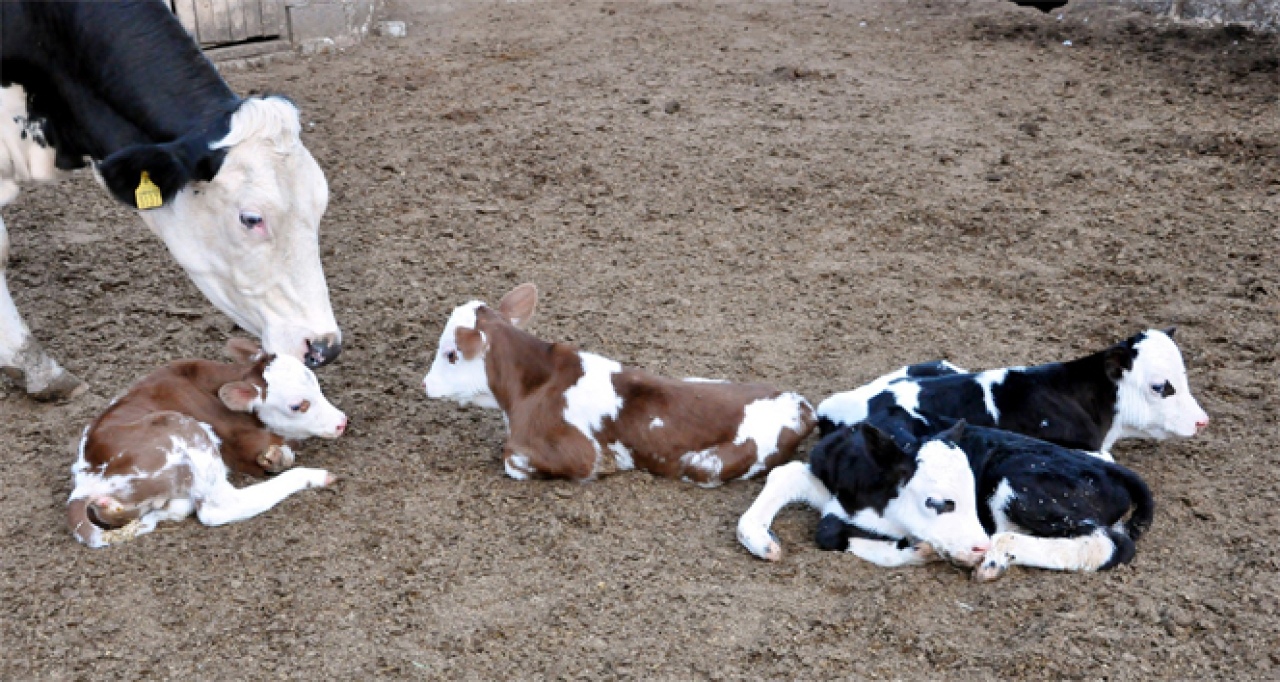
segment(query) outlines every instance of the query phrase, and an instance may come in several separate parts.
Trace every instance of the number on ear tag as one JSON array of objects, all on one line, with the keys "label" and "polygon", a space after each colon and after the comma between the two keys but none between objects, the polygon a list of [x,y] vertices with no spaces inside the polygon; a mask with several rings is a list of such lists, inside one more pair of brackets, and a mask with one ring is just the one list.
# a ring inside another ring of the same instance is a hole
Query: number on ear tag
[{"label": "number on ear tag", "polygon": [[137,208],[141,210],[153,209],[162,206],[163,202],[162,193],[156,184],[151,180],[147,171],[142,171],[140,182],[135,192],[135,196]]}]

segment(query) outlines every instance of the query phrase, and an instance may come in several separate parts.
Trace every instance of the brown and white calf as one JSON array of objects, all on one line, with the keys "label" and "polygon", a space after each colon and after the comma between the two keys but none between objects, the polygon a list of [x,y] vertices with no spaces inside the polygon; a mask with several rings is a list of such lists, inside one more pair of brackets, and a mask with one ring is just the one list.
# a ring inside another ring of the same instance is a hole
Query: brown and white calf
[{"label": "brown and white calf", "polygon": [[797,446],[816,425],[811,405],[801,396],[758,384],[738,384],[697,379],[673,380],[655,376],[564,344],[545,342],[520,329],[533,315],[538,295],[533,284],[522,284],[503,297],[496,310],[477,300],[456,308],[449,319],[424,385],[428,396],[502,410],[510,432],[502,454],[507,474],[518,480],[539,476],[587,480],[616,471],[636,468],[710,487],[735,479],[753,477],[793,458]]},{"label": "brown and white calf", "polygon": [[259,515],[300,489],[330,485],[334,478],[322,469],[291,468],[265,482],[236,490],[227,479],[228,468],[255,474],[288,468],[295,458],[286,441],[311,437],[336,438],[344,432],[348,419],[323,396],[314,374],[298,358],[268,355],[246,340],[232,340],[227,347],[237,362],[221,363],[199,360],[180,360],[160,369],[135,384],[86,429],[73,471],[75,486],[68,503],[67,518],[71,532],[86,546],[101,547],[152,531],[159,521],[183,519],[194,512],[205,525],[222,525]]}]

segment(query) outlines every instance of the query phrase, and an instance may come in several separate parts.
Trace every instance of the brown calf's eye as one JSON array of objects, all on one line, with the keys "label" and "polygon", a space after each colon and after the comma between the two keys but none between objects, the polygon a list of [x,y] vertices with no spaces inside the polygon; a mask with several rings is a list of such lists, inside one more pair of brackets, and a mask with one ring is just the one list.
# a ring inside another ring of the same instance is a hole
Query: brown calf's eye
[{"label": "brown calf's eye", "polygon": [[446,353],[446,359],[452,364],[456,364],[458,358],[458,354],[456,350],[451,350]]}]

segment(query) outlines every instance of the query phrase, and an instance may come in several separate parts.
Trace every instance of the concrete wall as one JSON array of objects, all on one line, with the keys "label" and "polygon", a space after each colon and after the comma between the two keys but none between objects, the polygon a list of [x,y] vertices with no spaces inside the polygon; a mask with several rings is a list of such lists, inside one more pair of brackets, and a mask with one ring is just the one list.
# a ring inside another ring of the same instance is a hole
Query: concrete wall
[{"label": "concrete wall", "polygon": [[1280,0],[1072,0],[1070,6],[1122,5],[1141,9],[1183,21],[1218,24],[1233,23],[1250,25],[1258,29],[1273,31],[1280,30]]}]

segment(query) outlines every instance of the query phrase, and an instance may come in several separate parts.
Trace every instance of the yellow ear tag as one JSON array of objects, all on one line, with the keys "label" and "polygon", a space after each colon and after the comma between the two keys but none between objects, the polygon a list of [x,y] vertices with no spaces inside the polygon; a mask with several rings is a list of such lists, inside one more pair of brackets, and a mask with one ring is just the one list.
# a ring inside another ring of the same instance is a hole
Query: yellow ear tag
[{"label": "yellow ear tag", "polygon": [[163,200],[161,192],[157,185],[152,182],[147,171],[142,171],[140,182],[135,192],[135,196],[137,208],[141,210],[152,209],[162,206]]}]

